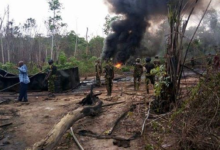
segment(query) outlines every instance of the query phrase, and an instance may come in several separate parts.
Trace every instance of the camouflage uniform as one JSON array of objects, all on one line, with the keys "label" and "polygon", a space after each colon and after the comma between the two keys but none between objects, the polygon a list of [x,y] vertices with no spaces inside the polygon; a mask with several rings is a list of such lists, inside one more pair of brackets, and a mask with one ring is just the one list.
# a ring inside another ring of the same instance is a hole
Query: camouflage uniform
[{"label": "camouflage uniform", "polygon": [[107,91],[107,95],[110,96],[112,92],[113,81],[112,81],[114,77],[114,68],[111,62],[109,60],[104,68],[105,76],[105,82]]},{"label": "camouflage uniform", "polygon": [[191,65],[194,70],[195,64],[195,60],[193,56],[191,59]]},{"label": "camouflage uniform", "polygon": [[135,66],[134,67],[134,75],[133,73],[134,81],[134,88],[135,92],[137,90],[139,90],[140,83],[141,81],[141,77],[143,73],[143,67],[140,63],[140,61],[137,61],[138,60],[140,59],[137,59],[136,62]]},{"label": "camouflage uniform", "polygon": [[96,74],[96,85],[101,86],[101,78],[100,80],[101,77],[102,69],[101,65],[99,61],[98,60],[95,66]]},{"label": "camouflage uniform", "polygon": [[149,61],[147,63],[146,61],[145,68],[146,68],[145,81],[147,93],[149,94],[149,82],[152,82],[150,83],[154,85],[155,83],[155,76],[150,73],[153,68],[154,70],[155,66],[155,65]]},{"label": "camouflage uniform", "polygon": [[220,59],[218,55],[216,54],[213,61],[214,65],[214,67],[217,71],[218,70],[220,62]]},{"label": "camouflage uniform", "polygon": [[207,58],[207,65],[210,66],[212,65],[212,57],[210,53],[209,56]]},{"label": "camouflage uniform", "polygon": [[55,91],[55,83],[57,78],[56,73],[57,73],[57,69],[56,66],[52,65],[51,64],[49,73],[51,73],[48,79],[48,91],[52,93],[56,92]]},{"label": "camouflage uniform", "polygon": [[154,62],[155,67],[159,67],[160,65],[160,61],[158,56],[156,56]]}]

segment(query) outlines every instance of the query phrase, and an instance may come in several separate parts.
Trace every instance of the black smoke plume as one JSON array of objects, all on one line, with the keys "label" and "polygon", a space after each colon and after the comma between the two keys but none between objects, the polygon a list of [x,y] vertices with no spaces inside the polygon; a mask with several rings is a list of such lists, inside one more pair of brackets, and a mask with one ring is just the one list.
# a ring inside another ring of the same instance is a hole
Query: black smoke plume
[{"label": "black smoke plume", "polygon": [[[167,18],[167,7],[169,0],[105,0],[111,11],[116,14],[123,16],[123,19],[118,20],[112,23],[111,25],[113,33],[106,38],[104,48],[103,47],[102,59],[108,59],[114,57],[118,62],[125,63],[132,55],[136,55],[139,51],[141,46],[141,42],[146,30],[150,25],[149,20],[161,20]],[[188,3],[188,5],[192,5],[195,0],[185,0],[185,3]],[[206,0],[199,0],[204,1]],[[178,0],[173,0],[176,1]]]}]

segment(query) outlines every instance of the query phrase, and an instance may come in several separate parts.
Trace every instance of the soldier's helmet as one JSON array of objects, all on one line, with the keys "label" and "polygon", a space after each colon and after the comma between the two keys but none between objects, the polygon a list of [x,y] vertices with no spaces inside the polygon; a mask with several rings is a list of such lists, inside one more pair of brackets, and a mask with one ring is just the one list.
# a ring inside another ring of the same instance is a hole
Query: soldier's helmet
[{"label": "soldier's helmet", "polygon": [[100,59],[98,59],[97,58],[96,63],[100,63]]},{"label": "soldier's helmet", "polygon": [[114,58],[108,58],[107,60],[106,58],[106,63],[112,63],[113,59]]},{"label": "soldier's helmet", "polygon": [[50,65],[53,64],[54,61],[52,59],[48,61],[49,66]]},{"label": "soldier's helmet", "polygon": [[149,62],[151,62],[151,58],[149,57],[147,57],[146,60],[147,64]]},{"label": "soldier's helmet", "polygon": [[139,57],[138,59],[137,57],[136,62],[140,63],[141,59]]}]

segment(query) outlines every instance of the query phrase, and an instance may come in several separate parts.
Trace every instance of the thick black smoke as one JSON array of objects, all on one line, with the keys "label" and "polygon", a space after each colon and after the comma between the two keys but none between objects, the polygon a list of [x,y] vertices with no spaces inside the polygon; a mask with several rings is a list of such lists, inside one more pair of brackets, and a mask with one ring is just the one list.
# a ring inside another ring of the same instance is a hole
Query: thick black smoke
[{"label": "thick black smoke", "polygon": [[[106,0],[107,4],[113,13],[124,16],[122,20],[118,20],[112,23],[112,27],[113,33],[106,38],[105,43],[103,50],[102,57],[103,59],[107,59],[113,57],[119,62],[124,63],[133,55],[136,55],[141,46],[141,42],[147,28],[150,27],[149,20],[160,20],[164,19],[167,15],[167,7],[169,0]],[[187,4],[190,5],[196,0],[185,0],[185,3],[189,3]],[[204,1],[206,0],[199,0]]]}]

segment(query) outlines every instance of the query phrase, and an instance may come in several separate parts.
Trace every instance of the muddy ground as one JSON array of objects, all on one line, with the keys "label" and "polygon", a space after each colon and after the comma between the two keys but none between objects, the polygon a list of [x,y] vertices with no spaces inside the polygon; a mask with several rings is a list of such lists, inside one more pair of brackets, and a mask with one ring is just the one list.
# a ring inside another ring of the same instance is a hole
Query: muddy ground
[{"label": "muddy ground", "polygon": [[[61,118],[69,112],[81,106],[77,103],[83,99],[89,92],[89,83],[85,86],[83,86],[73,92],[69,91],[68,93],[60,94],[53,98],[47,98],[47,92],[37,93],[29,93],[29,104],[21,103],[15,103],[14,101],[17,95],[10,95],[14,93],[1,93],[1,100],[7,99],[8,103],[0,104],[0,126],[4,124],[10,124],[0,128],[0,150],[23,150],[31,146],[45,137],[55,124],[58,123]],[[94,138],[81,136],[77,134],[80,130],[88,130],[98,134],[104,135],[113,125],[116,119],[130,107],[133,103],[152,101],[153,91],[154,93],[152,86],[151,89],[150,94],[146,94],[144,83],[141,84],[140,91],[136,92],[133,91],[133,85],[132,80],[118,82],[114,82],[113,93],[111,97],[106,96],[106,91],[104,85],[98,88],[93,89],[95,93],[103,93],[98,97],[106,104],[123,101],[124,103],[103,108],[102,112],[99,116],[93,117],[87,117],[80,120],[72,126],[80,143],[81,143],[85,150],[123,150],[124,148],[115,146],[112,139],[96,139]],[[119,124],[113,134],[120,137],[129,138],[137,132],[141,132],[141,128],[148,106],[146,105],[142,104],[137,106],[133,113],[129,113]],[[56,149],[63,150],[73,150],[78,149],[71,136],[68,131],[63,137]],[[145,149],[144,138],[138,138],[130,142],[130,147],[126,150],[141,150]],[[197,81],[190,78],[185,80],[185,85],[193,84]],[[9,95],[11,97],[3,97]]]}]

